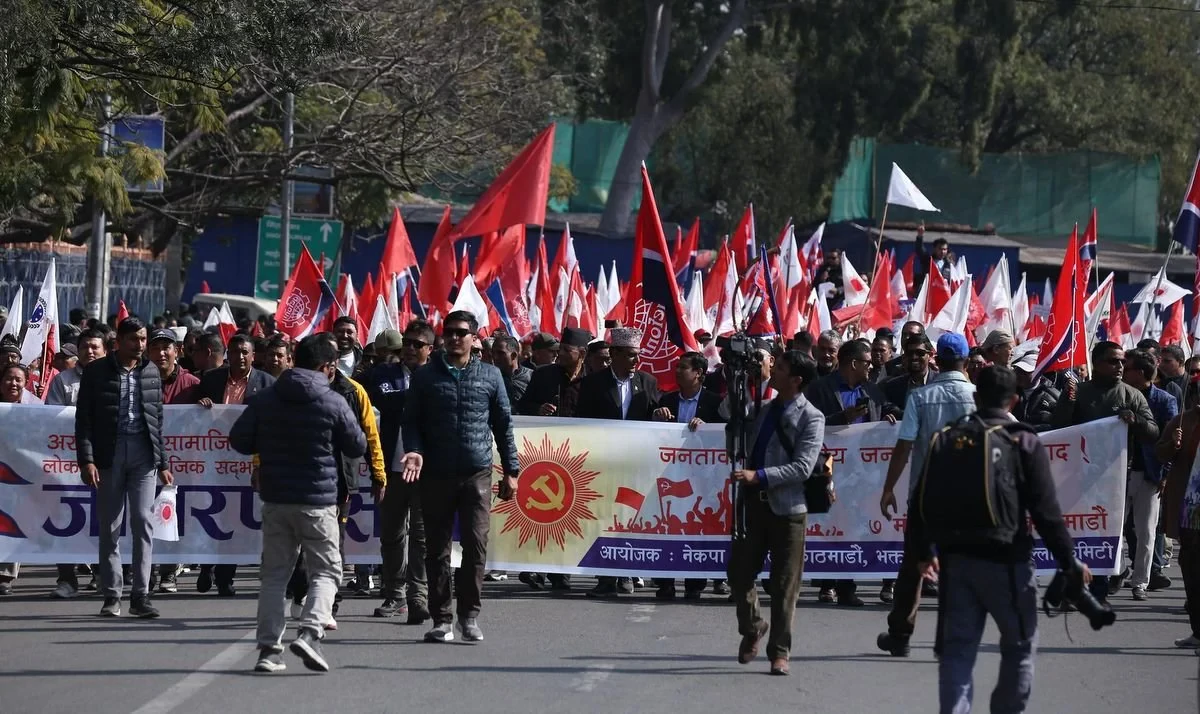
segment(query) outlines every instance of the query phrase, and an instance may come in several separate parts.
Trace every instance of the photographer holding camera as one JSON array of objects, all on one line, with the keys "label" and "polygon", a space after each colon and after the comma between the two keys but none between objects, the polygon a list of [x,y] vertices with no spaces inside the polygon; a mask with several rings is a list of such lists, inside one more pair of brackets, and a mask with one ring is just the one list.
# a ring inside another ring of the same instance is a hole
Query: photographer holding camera
[{"label": "photographer holding camera", "polygon": [[[816,363],[796,350],[783,354],[774,364],[770,384],[779,394],[758,412],[749,431],[751,448],[742,467],[730,474],[737,488],[736,505],[741,526],[736,526],[728,568],[728,578],[736,607],[739,632],[742,636],[738,654],[738,663],[747,664],[757,656],[761,639],[770,631],[767,648],[773,675],[788,675],[794,612],[803,571],[808,507],[805,484],[818,462],[824,439],[825,417],[803,396],[803,390],[817,377]],[[761,617],[755,581],[769,552],[772,562],[769,584],[772,618],[770,624]]]},{"label": "photographer holding camera", "polygon": [[940,712],[969,713],[973,694],[973,668],[988,614],[1000,630],[1001,663],[998,682],[991,696],[991,711],[1024,712],[1032,689],[1037,631],[1037,586],[1033,556],[1033,536],[1026,522],[1029,517],[1062,570],[1048,591],[1061,587],[1066,599],[1090,616],[1096,601],[1084,602],[1091,572],[1078,561],[1058,503],[1046,449],[1032,428],[1011,419],[1010,412],[1018,400],[1016,375],[1004,366],[989,366],[980,371],[975,396],[977,410],[934,435],[909,515],[909,544],[925,575],[940,574],[939,637],[942,646],[939,668]]}]

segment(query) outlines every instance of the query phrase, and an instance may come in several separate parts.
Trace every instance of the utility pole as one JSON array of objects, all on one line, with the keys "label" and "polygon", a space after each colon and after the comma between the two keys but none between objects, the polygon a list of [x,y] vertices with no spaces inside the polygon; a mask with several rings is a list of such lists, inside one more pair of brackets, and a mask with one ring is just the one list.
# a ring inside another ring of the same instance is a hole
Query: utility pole
[{"label": "utility pole", "polygon": [[293,182],[285,177],[290,171],[290,156],[294,143],[294,93],[290,92],[285,97],[283,139],[285,148],[284,175],[282,193],[280,239],[280,265],[281,273],[279,283],[281,293],[289,278],[291,269],[290,242],[290,223],[293,200]]},{"label": "utility pole", "polygon": [[[92,231],[87,254],[86,288],[87,302],[86,310],[90,317],[104,320],[108,302],[110,273],[111,269],[111,245],[107,230],[107,219],[104,207],[98,196],[93,196]],[[110,145],[111,95],[104,94],[100,120],[101,136],[99,155],[104,159],[108,154]]]}]

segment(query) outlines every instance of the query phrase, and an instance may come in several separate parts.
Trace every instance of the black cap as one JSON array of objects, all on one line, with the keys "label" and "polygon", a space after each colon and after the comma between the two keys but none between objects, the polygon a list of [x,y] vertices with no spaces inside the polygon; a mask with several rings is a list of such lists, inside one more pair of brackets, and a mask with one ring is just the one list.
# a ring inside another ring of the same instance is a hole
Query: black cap
[{"label": "black cap", "polygon": [[147,344],[148,344],[161,340],[166,340],[172,343],[176,343],[176,336],[173,330],[166,328],[160,328],[151,333]]},{"label": "black cap", "polygon": [[584,329],[572,327],[565,327],[562,332],[562,345],[581,348],[586,347],[592,339],[592,335]]}]

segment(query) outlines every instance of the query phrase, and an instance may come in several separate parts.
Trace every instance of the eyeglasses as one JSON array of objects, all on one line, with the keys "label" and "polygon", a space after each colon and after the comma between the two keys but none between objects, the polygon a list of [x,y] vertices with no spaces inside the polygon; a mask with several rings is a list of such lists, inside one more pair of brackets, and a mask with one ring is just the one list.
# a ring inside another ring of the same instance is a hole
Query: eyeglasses
[{"label": "eyeglasses", "polygon": [[430,344],[423,341],[409,338],[404,339],[404,346],[409,346],[418,351],[425,348],[430,346]]},{"label": "eyeglasses", "polygon": [[469,329],[461,328],[448,328],[443,330],[443,337],[449,339],[463,339],[472,333]]},{"label": "eyeglasses", "polygon": [[1200,375],[1200,368],[1196,368],[1198,369],[1192,369],[1188,371],[1188,374],[1192,376]]}]

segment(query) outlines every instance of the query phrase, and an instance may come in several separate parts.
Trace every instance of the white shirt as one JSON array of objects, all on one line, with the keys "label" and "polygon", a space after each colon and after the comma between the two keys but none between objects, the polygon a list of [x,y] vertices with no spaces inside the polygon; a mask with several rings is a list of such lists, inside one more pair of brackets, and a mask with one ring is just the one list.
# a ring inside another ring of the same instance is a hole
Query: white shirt
[{"label": "white shirt", "polygon": [[614,370],[613,375],[617,384],[619,397],[621,404],[622,419],[626,419],[631,403],[633,389],[632,386],[633,373],[624,381],[617,377]]},{"label": "white shirt", "polygon": [[357,362],[355,353],[352,351],[345,355],[339,356],[335,366],[344,376],[349,377],[353,374]]}]

